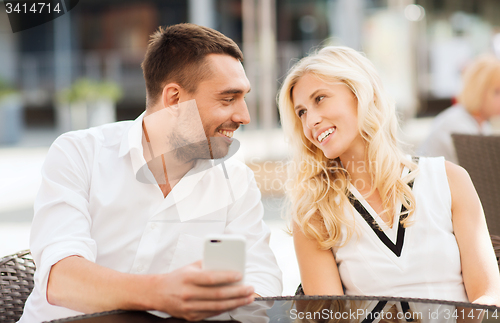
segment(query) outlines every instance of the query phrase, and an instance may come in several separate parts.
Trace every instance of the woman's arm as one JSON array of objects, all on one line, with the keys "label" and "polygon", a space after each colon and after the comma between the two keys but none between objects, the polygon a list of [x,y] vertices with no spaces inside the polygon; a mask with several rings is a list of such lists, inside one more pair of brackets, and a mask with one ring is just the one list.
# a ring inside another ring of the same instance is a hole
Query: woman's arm
[{"label": "woman's arm", "polygon": [[453,227],[459,248],[461,260],[464,283],[468,297],[470,302],[500,306],[500,275],[498,266],[488,231],[484,214],[480,201],[472,182],[467,172],[461,167],[450,162],[446,162],[446,170],[451,193],[452,203],[452,213]]},{"label": "woman's arm", "polygon": [[338,270],[334,256],[331,250],[321,250],[316,240],[307,238],[299,226],[294,223],[293,232],[294,246],[298,262],[303,290],[306,295],[343,295],[343,290]]}]

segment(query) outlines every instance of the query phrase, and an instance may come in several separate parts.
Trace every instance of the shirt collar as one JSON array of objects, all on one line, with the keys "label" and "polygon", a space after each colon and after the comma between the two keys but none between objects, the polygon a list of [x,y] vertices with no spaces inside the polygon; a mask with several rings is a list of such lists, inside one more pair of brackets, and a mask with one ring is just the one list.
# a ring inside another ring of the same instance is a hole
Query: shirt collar
[{"label": "shirt collar", "polygon": [[119,157],[123,157],[128,153],[130,153],[132,164],[133,170],[136,175],[139,170],[146,162],[143,155],[142,138],[143,135],[142,124],[145,113],[145,110],[139,117],[135,119],[132,125],[127,132],[124,133],[121,142],[119,153]]},{"label": "shirt collar", "polygon": [[194,189],[194,188],[207,172],[210,169],[215,166],[213,160],[206,160],[198,159],[193,168],[186,173],[177,184],[173,187],[172,191],[173,199],[177,202],[187,197]]},{"label": "shirt collar", "polygon": [[[133,123],[127,132],[124,133],[120,144],[119,157],[123,157],[128,153],[130,153],[133,171],[137,178],[138,172],[143,172],[150,183],[155,183],[154,177],[149,172],[144,172],[146,163],[143,153],[142,137],[144,136],[142,124],[145,113],[144,111]],[[179,200],[185,198],[193,189],[196,184],[204,175],[208,169],[214,167],[214,160],[200,160],[202,159],[196,161],[194,167],[184,175],[174,188],[175,194],[175,200]]]}]

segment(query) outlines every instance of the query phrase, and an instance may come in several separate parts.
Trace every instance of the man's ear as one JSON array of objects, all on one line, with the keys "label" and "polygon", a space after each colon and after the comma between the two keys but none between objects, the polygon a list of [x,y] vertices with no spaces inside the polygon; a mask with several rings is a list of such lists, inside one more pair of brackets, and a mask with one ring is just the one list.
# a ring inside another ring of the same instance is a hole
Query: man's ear
[{"label": "man's ear", "polygon": [[166,85],[165,85],[162,92],[162,108],[167,108],[173,113],[177,114],[179,100],[180,96],[180,92],[181,88],[178,84],[174,83],[170,83]]}]

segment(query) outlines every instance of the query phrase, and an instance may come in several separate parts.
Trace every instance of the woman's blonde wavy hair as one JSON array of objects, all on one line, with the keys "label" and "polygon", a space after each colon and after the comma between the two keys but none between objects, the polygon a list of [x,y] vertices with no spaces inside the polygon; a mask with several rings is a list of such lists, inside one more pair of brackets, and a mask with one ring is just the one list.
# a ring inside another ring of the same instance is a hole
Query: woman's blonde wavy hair
[{"label": "woman's blonde wavy hair", "polygon": [[[398,146],[396,135],[398,128],[395,105],[385,92],[380,79],[372,63],[364,56],[351,48],[334,46],[328,46],[302,59],[293,66],[283,83],[279,95],[279,107],[283,129],[293,148],[293,158],[288,167],[288,181],[286,188],[289,210],[293,222],[299,226],[307,237],[316,239],[322,249],[328,249],[340,244],[342,225],[348,228],[348,240],[352,234],[353,222],[344,212],[346,203],[350,203],[348,199],[348,188],[349,176],[341,164],[339,158],[331,160],[324,156],[323,152],[309,141],[304,135],[301,121],[295,113],[292,92],[295,85],[303,75],[310,73],[328,83],[344,82],[354,94],[357,100],[358,129],[367,146],[366,165],[365,169],[371,174],[371,193],[377,189],[383,202],[384,211],[388,212],[394,208],[397,201],[401,201],[407,210],[402,222],[405,227],[410,224],[409,220],[415,208],[415,198],[407,184],[416,176],[417,165],[405,156],[403,152]],[[412,172],[405,178],[401,178],[401,165],[407,166]]]}]

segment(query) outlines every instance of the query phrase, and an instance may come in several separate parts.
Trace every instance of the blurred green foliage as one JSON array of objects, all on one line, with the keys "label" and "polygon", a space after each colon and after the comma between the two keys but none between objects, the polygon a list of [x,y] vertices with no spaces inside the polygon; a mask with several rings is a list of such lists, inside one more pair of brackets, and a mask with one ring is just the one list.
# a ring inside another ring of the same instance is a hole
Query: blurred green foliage
[{"label": "blurred green foliage", "polygon": [[16,89],[9,83],[5,80],[0,78],[0,98],[1,98],[10,94],[12,94],[17,93]]},{"label": "blurred green foliage", "polygon": [[121,88],[115,82],[104,82],[96,81],[85,78],[81,78],[74,82],[71,87],[62,91],[58,95],[58,100],[63,103],[71,103],[85,101],[94,101],[102,99],[107,99],[116,102],[122,97],[123,93]]}]

